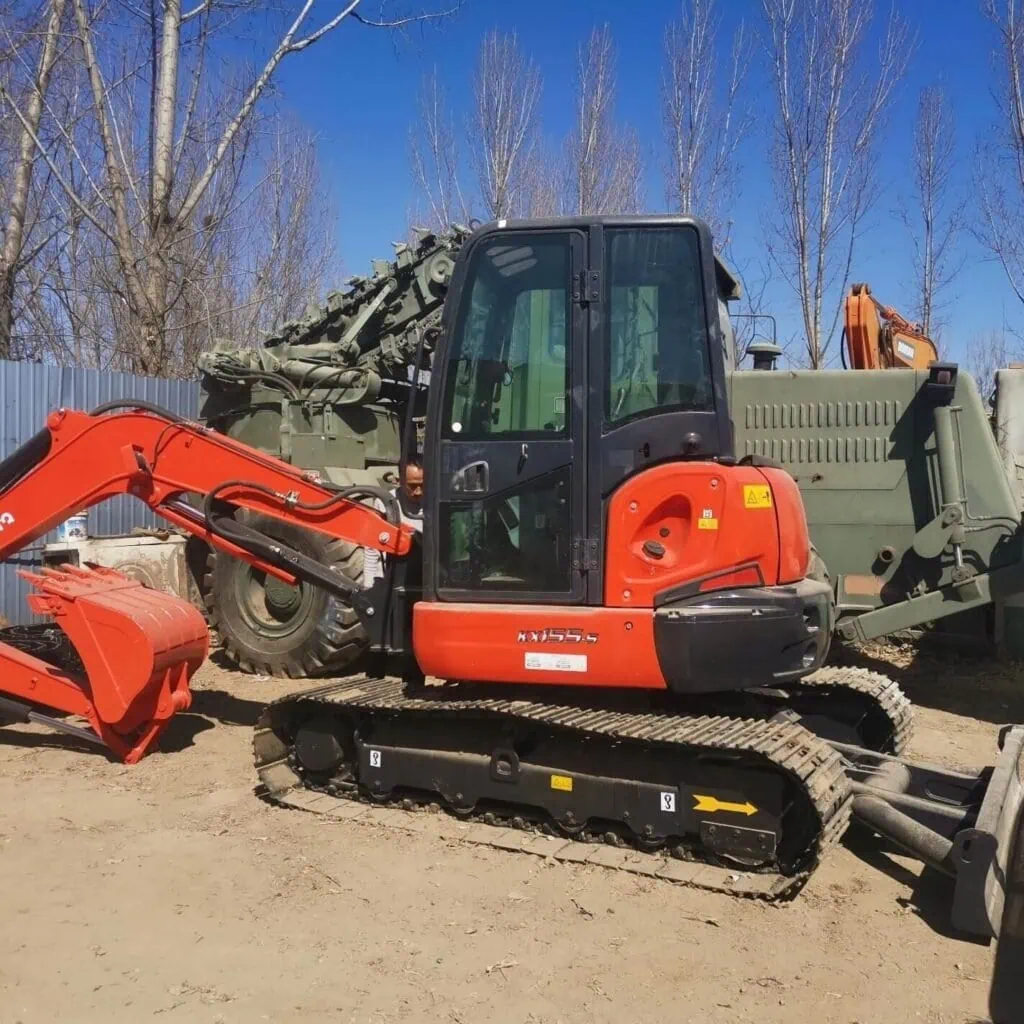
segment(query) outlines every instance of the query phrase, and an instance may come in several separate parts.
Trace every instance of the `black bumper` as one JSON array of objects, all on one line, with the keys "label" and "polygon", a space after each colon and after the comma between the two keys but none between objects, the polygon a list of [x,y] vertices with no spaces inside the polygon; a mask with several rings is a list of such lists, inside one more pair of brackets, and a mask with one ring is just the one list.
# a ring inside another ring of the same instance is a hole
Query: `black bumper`
[{"label": "black bumper", "polygon": [[797,680],[820,667],[828,652],[834,620],[832,588],[826,583],[806,579],[792,586],[744,588],[706,594],[660,605],[655,612],[655,643],[660,666],[669,690],[681,693],[701,693],[752,688]]}]

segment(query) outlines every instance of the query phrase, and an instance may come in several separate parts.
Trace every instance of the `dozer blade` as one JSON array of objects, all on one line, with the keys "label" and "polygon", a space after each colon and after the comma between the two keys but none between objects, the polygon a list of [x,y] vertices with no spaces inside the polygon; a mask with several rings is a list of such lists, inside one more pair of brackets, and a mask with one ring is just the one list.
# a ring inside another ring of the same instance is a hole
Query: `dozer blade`
[{"label": "dozer blade", "polygon": [[[957,869],[952,918],[955,926],[965,931],[983,934],[986,928],[994,936],[999,936],[1007,893],[1007,882],[1011,875],[1010,859],[1018,826],[1024,828],[1024,726],[1006,727],[1000,735],[1000,755],[989,778],[977,819],[972,828],[964,829],[955,836],[953,854]],[[1017,854],[1018,859],[1024,859],[1023,851]]]},{"label": "dozer blade", "polygon": [[1024,972],[1020,969],[1024,961],[1024,811],[1020,811],[1011,835],[1011,850],[1008,855],[1005,898],[1002,921],[996,953],[989,999],[989,1016],[992,1024],[1010,1024],[1019,1019],[1024,1002]]},{"label": "dozer blade", "polygon": [[147,588],[139,582],[102,566],[83,568],[65,565],[58,569],[43,569],[40,574],[19,572],[38,591],[28,596],[29,607],[36,613],[51,616],[67,636],[85,672],[81,674],[43,660],[12,642],[0,644],[0,659],[3,663],[0,691],[30,702],[29,706],[2,700],[5,715],[44,723],[75,735],[82,730],[33,712],[30,705],[39,705],[84,717],[95,734],[124,763],[134,764],[151,749],[175,713],[191,706],[189,680],[208,654],[208,629],[200,612],[183,599]]},{"label": "dozer blade", "polygon": [[987,939],[1000,937],[1000,925],[1007,897],[1015,832],[1024,820],[1024,726],[1005,726],[999,737],[1000,752],[994,766],[975,772],[961,772],[902,759],[839,743],[833,744],[844,754],[854,793],[853,818],[897,844],[932,867],[954,879],[952,923],[959,930]]}]

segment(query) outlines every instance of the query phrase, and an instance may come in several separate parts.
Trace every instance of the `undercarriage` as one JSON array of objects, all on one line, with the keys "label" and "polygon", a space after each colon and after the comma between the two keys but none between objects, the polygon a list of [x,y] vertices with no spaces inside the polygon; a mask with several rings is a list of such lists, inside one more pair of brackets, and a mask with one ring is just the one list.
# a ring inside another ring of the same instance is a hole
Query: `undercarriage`
[{"label": "undercarriage", "polygon": [[345,817],[350,806],[393,804],[409,812],[438,807],[481,826],[474,841],[551,855],[547,842],[518,839],[509,829],[561,839],[562,859],[581,859],[740,895],[774,900],[795,894],[853,819],[955,879],[953,926],[986,938],[999,934],[1007,854],[1024,798],[1024,727],[1006,730],[997,766],[971,776],[902,760],[911,731],[911,707],[894,682],[862,669],[823,669],[787,691],[767,690],[733,694],[729,701],[644,695],[594,703],[579,693],[442,684],[409,684],[396,677],[355,676],[272,703],[257,724],[253,750],[265,797],[279,804]]}]

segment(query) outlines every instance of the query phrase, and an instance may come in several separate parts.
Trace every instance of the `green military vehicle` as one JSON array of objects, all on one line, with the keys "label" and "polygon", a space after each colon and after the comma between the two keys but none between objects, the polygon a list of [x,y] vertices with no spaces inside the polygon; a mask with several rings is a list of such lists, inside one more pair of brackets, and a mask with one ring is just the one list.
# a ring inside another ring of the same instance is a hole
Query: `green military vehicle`
[{"label": "green military vehicle", "polygon": [[[851,640],[870,639],[1024,593],[1020,491],[1010,477],[977,386],[969,376],[944,363],[925,370],[815,371],[737,370],[728,304],[740,298],[739,283],[719,262],[717,307],[725,341],[736,454],[769,458],[789,469],[801,487],[815,546],[836,590],[839,636]],[[415,245],[398,245],[393,261],[374,261],[373,271],[255,348],[218,348],[201,356],[204,421],[219,430],[304,468],[315,469],[337,486],[395,486],[403,439],[422,423],[433,346],[455,257],[470,231],[456,226],[446,234],[422,234]],[[227,653],[244,669],[294,677],[341,673],[362,653],[366,640],[353,612],[320,588],[284,585],[236,559],[211,554],[202,587],[209,614]],[[527,293],[501,324],[478,325],[507,335],[507,358],[494,368],[494,387],[500,389],[521,374],[528,386],[509,389],[517,401],[550,403],[542,412],[554,423],[566,415],[564,392],[546,385],[551,372],[564,372],[566,296],[551,291]],[[621,364],[611,368],[618,416],[656,401],[655,376],[659,293],[653,286],[623,297],[632,314],[610,330],[630,330]],[[286,527],[267,517],[259,528],[355,579],[362,573],[362,550]],[[568,280],[574,313],[598,315],[584,274]],[[515,521],[530,510],[512,498],[508,525],[515,543]],[[502,404],[498,414],[513,421],[527,411]],[[685,302],[687,296],[662,292],[662,302]],[[515,250],[492,256],[516,266]],[[1021,393],[1020,381],[1007,377],[1007,388]],[[471,528],[460,543],[473,544]]]}]

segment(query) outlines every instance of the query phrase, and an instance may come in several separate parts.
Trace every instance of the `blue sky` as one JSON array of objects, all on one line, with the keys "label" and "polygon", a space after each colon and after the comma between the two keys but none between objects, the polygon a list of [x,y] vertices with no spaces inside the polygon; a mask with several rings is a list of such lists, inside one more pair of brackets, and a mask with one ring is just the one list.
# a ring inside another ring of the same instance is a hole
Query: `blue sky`
[{"label": "blue sky", "polygon": [[[408,135],[421,76],[436,64],[460,125],[471,96],[471,78],[481,36],[489,29],[517,30],[522,48],[539,64],[544,81],[543,132],[561,138],[569,124],[576,48],[596,23],[609,22],[618,50],[618,116],[633,125],[647,149],[647,209],[666,209],[660,164],[661,114],[659,91],[665,26],[679,12],[676,0],[625,4],[611,0],[466,0],[458,14],[440,27],[416,30],[406,38],[350,23],[306,52],[286,60],[278,82],[282,100],[320,134],[323,177],[333,190],[339,218],[340,276],[365,272],[372,257],[389,255],[391,241],[402,237],[414,194],[408,167]],[[906,229],[894,214],[901,190],[908,189],[913,123],[920,88],[933,83],[945,86],[957,118],[957,154],[954,185],[969,202],[974,141],[993,122],[992,72],[993,28],[980,16],[980,0],[897,0],[897,7],[915,30],[918,41],[878,146],[880,192],[854,261],[853,280],[870,280],[876,297],[909,311],[912,302],[910,244]],[[943,355],[964,360],[968,338],[1006,324],[1021,326],[1024,314],[1001,274],[968,234],[960,242],[966,260],[942,334]],[[764,214],[774,202],[765,156],[764,125],[743,146],[741,192],[734,208],[736,261],[744,263],[761,252],[766,229]],[[770,306],[778,317],[780,335],[791,338],[798,332],[795,297],[780,280],[769,291]],[[760,0],[719,0],[725,43],[739,18],[760,27]],[[772,113],[765,61],[756,50],[747,86],[766,119]],[[888,8],[887,0],[876,0],[876,30]],[[367,14],[377,12],[373,0],[368,0]]]}]

